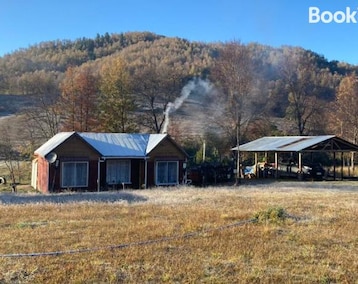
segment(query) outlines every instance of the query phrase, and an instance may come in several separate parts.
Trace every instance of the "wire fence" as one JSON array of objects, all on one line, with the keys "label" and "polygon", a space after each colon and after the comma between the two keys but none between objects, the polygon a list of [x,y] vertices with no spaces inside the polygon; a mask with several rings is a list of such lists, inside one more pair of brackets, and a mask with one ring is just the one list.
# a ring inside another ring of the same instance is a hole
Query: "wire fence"
[{"label": "wire fence", "polygon": [[190,232],[185,234],[163,237],[151,240],[147,240],[127,243],[115,245],[110,245],[101,247],[87,248],[71,250],[56,251],[46,252],[18,253],[6,254],[0,254],[0,258],[11,258],[30,257],[53,256],[57,256],[69,254],[75,254],[92,252],[109,250],[122,249],[130,247],[150,245],[165,242],[167,242],[179,239],[186,239],[196,237],[202,234],[218,231],[222,231],[231,228],[236,227],[255,222],[255,219],[247,219],[249,220],[244,220],[234,223],[204,230]]}]

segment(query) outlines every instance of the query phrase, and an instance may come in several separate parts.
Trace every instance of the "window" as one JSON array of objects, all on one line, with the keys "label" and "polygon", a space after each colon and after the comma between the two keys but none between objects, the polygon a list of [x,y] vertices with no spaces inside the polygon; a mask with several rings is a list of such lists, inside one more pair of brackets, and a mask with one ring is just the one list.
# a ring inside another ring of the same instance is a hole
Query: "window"
[{"label": "window", "polygon": [[130,160],[107,160],[107,169],[106,180],[107,184],[116,184],[127,183],[131,183],[131,179],[130,178],[131,174],[130,167],[131,169],[131,164]]},{"label": "window", "polygon": [[158,161],[156,164],[156,184],[159,185],[171,185],[178,184],[178,162],[176,161]]},{"label": "window", "polygon": [[62,180],[61,178],[62,187],[88,187],[88,162],[63,162],[62,165]]}]

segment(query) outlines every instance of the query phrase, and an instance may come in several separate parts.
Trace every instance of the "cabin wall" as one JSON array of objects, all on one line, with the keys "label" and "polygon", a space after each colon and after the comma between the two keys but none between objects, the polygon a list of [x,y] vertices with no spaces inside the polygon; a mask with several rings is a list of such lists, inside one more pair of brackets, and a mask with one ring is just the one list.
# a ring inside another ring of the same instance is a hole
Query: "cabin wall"
[{"label": "cabin wall", "polygon": [[48,193],[49,191],[49,165],[48,161],[44,158],[42,157],[38,157],[37,168],[37,182],[36,189],[44,193]]},{"label": "cabin wall", "polygon": [[179,173],[178,172],[179,178],[179,183],[183,183],[184,173],[183,166],[187,159],[187,157],[183,151],[169,139],[165,139],[150,153],[148,161],[148,187],[156,186],[156,161],[178,161],[179,163],[178,167]]}]

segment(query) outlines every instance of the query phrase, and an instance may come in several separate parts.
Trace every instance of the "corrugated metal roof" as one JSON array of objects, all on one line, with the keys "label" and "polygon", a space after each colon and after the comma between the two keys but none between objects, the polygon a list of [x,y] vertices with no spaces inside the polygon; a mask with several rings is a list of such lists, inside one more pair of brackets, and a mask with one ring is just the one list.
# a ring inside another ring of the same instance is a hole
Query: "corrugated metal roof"
[{"label": "corrugated metal roof", "polygon": [[60,132],[51,138],[45,143],[36,150],[35,149],[35,154],[37,154],[43,157],[45,157],[52,151],[61,144],[74,134],[76,132]]},{"label": "corrugated metal roof", "polygon": [[144,158],[165,138],[167,134],[142,134],[134,133],[136,134],[118,133],[101,133],[79,132],[61,132],[50,139],[34,152],[44,157],[73,135],[77,134],[96,150],[104,157],[133,157]]},{"label": "corrugated metal roof", "polygon": [[149,140],[147,145],[146,154],[149,154],[164,138],[168,135],[166,134],[152,134],[149,136]]},{"label": "corrugated metal roof", "polygon": [[148,134],[135,134],[113,133],[79,133],[80,136],[89,144],[105,157],[141,157],[145,156],[146,152],[146,148],[148,140]]},{"label": "corrugated metal roof", "polygon": [[[308,148],[324,141],[331,139],[335,137],[334,135],[324,135],[320,136],[285,136],[267,137],[263,137],[245,144],[239,146],[239,151],[254,152],[298,152]],[[231,150],[237,150],[237,147],[236,147]]]}]

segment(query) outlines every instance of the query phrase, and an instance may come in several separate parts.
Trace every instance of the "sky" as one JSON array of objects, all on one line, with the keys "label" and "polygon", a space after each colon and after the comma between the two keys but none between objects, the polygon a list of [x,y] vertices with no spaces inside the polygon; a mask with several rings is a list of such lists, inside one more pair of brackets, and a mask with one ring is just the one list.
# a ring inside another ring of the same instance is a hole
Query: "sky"
[{"label": "sky", "polygon": [[97,34],[147,31],[166,36],[184,38],[190,41],[197,41],[209,43],[219,42],[240,41],[245,44],[254,42],[274,47],[287,46],[297,46],[311,50],[323,56],[328,60],[336,60],[358,65],[358,1],[349,0],[194,0],[35,0],[0,0],[0,56],[43,42],[55,40],[73,40],[84,37],[93,39]]}]

